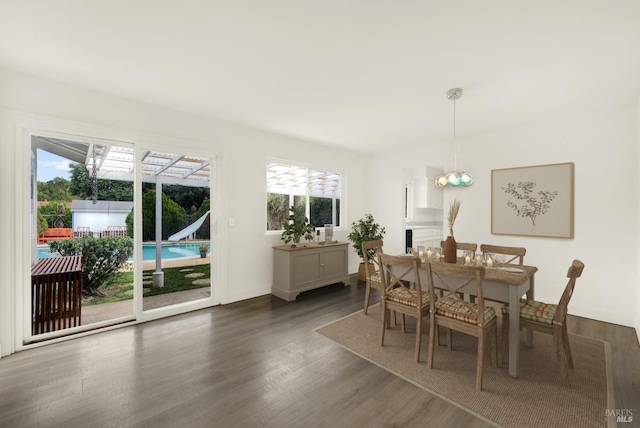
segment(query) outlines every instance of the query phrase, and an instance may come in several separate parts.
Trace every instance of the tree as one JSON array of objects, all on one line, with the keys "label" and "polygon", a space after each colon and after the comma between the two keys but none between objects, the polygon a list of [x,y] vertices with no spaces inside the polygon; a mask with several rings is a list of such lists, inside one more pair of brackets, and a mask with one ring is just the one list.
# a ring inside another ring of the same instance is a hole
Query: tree
[{"label": "tree", "polygon": [[[210,219],[205,219],[205,220],[200,229],[196,232],[196,236],[201,239],[210,239]],[[205,199],[197,210],[194,217],[191,221],[195,221],[203,216],[206,212],[210,210],[210,200],[207,196]]]},{"label": "tree", "polygon": [[190,212],[191,206],[200,207],[205,199],[209,198],[210,194],[210,189],[207,187],[196,187],[177,185],[163,185],[162,192],[180,206],[185,209],[186,212]]},{"label": "tree", "polygon": [[330,198],[310,197],[310,216],[311,222],[314,227],[324,227],[325,224],[333,224],[332,205],[332,199]]},{"label": "tree", "polygon": [[287,219],[289,196],[284,194],[268,193],[267,196],[267,230],[283,230],[283,225]]},{"label": "tree", "polygon": [[[162,196],[162,239],[165,240],[171,235],[186,227],[188,223],[187,215],[185,210],[163,193]],[[150,190],[142,197],[143,223],[143,240],[147,241],[151,241],[155,240],[155,223],[156,215],[155,204],[156,190]]]},{"label": "tree", "polygon": [[47,182],[37,182],[38,194],[38,201],[53,200],[71,202],[72,198],[70,191],[70,181],[60,177],[56,177]]},{"label": "tree", "polygon": [[40,205],[38,208],[38,212],[43,216],[47,223],[49,227],[55,227],[54,225],[57,218],[58,205],[61,203],[64,205],[63,216],[62,218],[63,222],[63,227],[70,228],[72,227],[72,217],[70,208],[67,205],[67,201],[50,201],[46,204]]},{"label": "tree", "polygon": [[[133,181],[125,181],[102,179],[96,179],[97,187],[97,200],[124,201],[133,201]],[[71,164],[71,178],[69,191],[79,199],[91,199],[93,196],[93,189],[92,187],[93,181],[85,165],[81,164]]]}]

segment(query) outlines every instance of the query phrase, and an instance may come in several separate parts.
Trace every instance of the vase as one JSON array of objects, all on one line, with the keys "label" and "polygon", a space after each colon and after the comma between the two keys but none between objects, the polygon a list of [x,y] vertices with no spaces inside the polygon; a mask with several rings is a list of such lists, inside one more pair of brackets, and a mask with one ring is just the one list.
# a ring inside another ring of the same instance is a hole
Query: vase
[{"label": "vase", "polygon": [[457,263],[457,252],[456,241],[451,234],[444,242],[443,248],[443,252],[444,258],[445,263]]}]

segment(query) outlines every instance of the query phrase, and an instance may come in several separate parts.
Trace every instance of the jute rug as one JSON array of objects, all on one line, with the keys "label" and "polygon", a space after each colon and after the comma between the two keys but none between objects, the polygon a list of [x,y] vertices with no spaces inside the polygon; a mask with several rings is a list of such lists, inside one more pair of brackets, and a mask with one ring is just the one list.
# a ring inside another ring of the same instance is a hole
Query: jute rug
[{"label": "jute rug", "polygon": [[[518,379],[509,377],[507,364],[499,364],[497,369],[492,366],[489,351],[485,355],[482,392],[475,390],[477,338],[453,332],[453,351],[444,345],[435,348],[433,369],[428,369],[426,364],[428,348],[428,319],[425,324],[420,363],[414,363],[415,321],[407,316],[407,333],[403,334],[400,326],[393,326],[385,332],[385,347],[379,347],[381,307],[376,305],[365,315],[360,311],[321,328],[316,331],[363,358],[489,422],[504,427],[600,427],[607,426],[606,410],[615,408],[610,370],[610,347],[608,343],[570,334],[570,342],[575,368],[570,370],[571,389],[565,389],[562,385],[551,335],[534,333],[534,348],[526,347],[522,336]],[[443,333],[441,340],[446,341]]]}]

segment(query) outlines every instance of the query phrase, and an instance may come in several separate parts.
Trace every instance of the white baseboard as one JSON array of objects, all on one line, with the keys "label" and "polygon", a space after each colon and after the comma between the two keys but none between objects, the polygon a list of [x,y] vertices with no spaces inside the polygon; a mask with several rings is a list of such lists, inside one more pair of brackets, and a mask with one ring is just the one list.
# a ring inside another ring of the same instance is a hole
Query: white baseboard
[{"label": "white baseboard", "polygon": [[256,288],[249,290],[244,290],[240,292],[233,292],[227,293],[225,301],[220,302],[223,304],[226,304],[244,300],[261,296],[271,294],[271,285]]},{"label": "white baseboard", "polygon": [[614,313],[601,311],[588,307],[580,306],[570,303],[568,309],[568,314],[591,319],[634,328],[635,328],[637,333],[639,329],[638,324],[632,317],[622,315],[618,313]]}]

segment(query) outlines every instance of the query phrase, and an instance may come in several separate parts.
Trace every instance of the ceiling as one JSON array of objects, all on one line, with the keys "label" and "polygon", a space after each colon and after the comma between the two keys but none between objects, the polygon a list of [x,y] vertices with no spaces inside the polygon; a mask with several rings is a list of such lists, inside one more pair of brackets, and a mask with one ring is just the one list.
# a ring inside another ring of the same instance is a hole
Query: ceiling
[{"label": "ceiling", "polygon": [[148,103],[249,126],[356,151],[374,151],[450,138],[453,132],[453,103],[446,98],[447,90],[459,86],[465,91],[456,104],[456,134],[462,136],[637,102],[640,95],[640,0],[547,0],[520,2],[509,0],[227,0],[112,0],[106,1],[0,0],[0,63],[2,67]]}]

